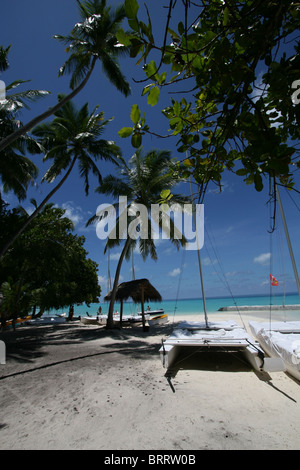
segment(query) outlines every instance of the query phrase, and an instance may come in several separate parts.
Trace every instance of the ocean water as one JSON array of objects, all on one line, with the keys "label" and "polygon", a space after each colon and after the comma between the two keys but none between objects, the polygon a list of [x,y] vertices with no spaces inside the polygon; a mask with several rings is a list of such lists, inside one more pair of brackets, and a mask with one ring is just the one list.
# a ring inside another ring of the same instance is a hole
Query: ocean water
[{"label": "ocean water", "polygon": [[[154,310],[162,308],[169,316],[169,318],[176,317],[176,315],[194,315],[203,316],[203,299],[180,299],[176,300],[164,300],[161,302],[145,303],[145,311],[148,305]],[[213,315],[222,307],[233,306],[241,307],[242,306],[254,306],[259,305],[270,306],[270,296],[257,295],[259,296],[244,296],[238,297],[208,298],[206,300],[206,307],[208,314]],[[300,298],[298,294],[287,294],[284,300],[283,295],[272,296],[271,305],[282,305],[283,301],[287,305],[299,305],[299,309],[290,312],[290,319],[300,319]],[[98,304],[92,304],[88,307],[85,305],[74,306],[74,316],[86,316],[87,313],[92,316],[96,315],[99,305],[102,305],[102,313],[106,314],[108,310],[108,303],[100,303]],[[140,305],[136,305],[132,302],[125,302],[123,305],[123,314],[132,314],[137,313],[141,309]],[[68,309],[61,309],[58,311],[51,311],[47,313],[48,315],[68,313]],[[119,303],[115,303],[115,309],[119,311],[120,307]]]}]

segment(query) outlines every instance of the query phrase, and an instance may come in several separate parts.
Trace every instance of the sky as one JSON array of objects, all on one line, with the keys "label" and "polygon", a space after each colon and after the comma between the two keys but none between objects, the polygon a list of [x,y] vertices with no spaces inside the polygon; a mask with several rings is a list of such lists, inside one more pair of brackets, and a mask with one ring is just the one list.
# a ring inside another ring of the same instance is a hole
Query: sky
[{"label": "sky", "polygon": [[[270,210],[267,180],[264,191],[257,193],[253,186],[247,186],[240,177],[228,172],[223,177],[221,194],[212,184],[205,198],[204,245],[200,252],[202,262],[206,297],[216,297],[263,294],[270,295],[269,273],[270,269],[279,282],[276,292],[282,293],[285,285],[286,292],[296,292],[296,285],[283,230],[279,217],[276,232],[270,236]],[[49,90],[51,94],[32,105],[30,110],[24,110],[20,118],[25,123],[55,103],[58,93],[69,93],[69,77],[58,77],[58,70],[68,57],[62,44],[52,38],[56,34],[67,35],[79,20],[76,0],[53,0],[49,2],[38,0],[12,0],[1,3],[0,18],[1,44],[6,47],[12,44],[9,56],[10,68],[0,76],[7,85],[17,79],[31,80],[19,90],[32,89]],[[160,115],[161,103],[169,103],[170,95],[163,97],[158,106],[150,108],[141,94],[143,86],[134,81],[144,78],[140,68],[135,65],[136,61],[128,58],[121,61],[122,69],[132,88],[131,97],[125,98],[112,86],[102,72],[99,63],[86,86],[74,100],[75,105],[81,108],[87,101],[91,112],[97,104],[105,114],[105,118],[115,118],[107,127],[103,138],[114,141],[121,147],[124,158],[128,159],[135,153],[128,139],[120,139],[118,132],[123,126],[130,126],[130,111],[133,104],[138,104],[158,133],[167,126],[166,120]],[[157,244],[158,258],[156,262],[148,259],[145,263],[137,251],[133,255],[135,278],[148,278],[165,299],[201,297],[197,251],[178,250],[167,240],[159,240]],[[76,234],[86,236],[85,246],[90,258],[98,263],[98,274],[103,298],[108,288],[108,264],[113,278],[122,246],[111,250],[109,264],[104,249],[105,241],[98,239],[94,226],[85,227],[87,220],[93,215],[100,204],[114,202],[106,197],[93,192],[98,183],[92,179],[89,197],[85,196],[83,184],[78,175],[78,170],[74,169],[71,176],[53,198],[52,202],[66,210],[66,215],[73,220]],[[297,265],[300,272],[300,221],[299,214],[300,200],[299,195],[282,190],[281,195]],[[51,184],[40,182],[47,168],[40,155],[31,157],[41,171],[35,186],[28,189],[28,198],[21,203],[26,210],[31,211],[30,198],[35,198],[39,203],[52,188]],[[152,149],[170,150],[173,157],[182,157],[176,151],[176,140],[154,138],[149,136],[142,141],[145,152]],[[132,280],[132,262],[123,262],[120,281]],[[99,162],[102,177],[115,171],[111,164]],[[155,26],[157,34],[163,31],[165,18],[157,14]],[[11,192],[2,196],[13,207],[19,203]],[[161,0],[153,0],[147,4],[153,13]],[[296,187],[300,189],[299,171],[296,180]],[[187,184],[182,190],[188,194],[189,189]]]}]

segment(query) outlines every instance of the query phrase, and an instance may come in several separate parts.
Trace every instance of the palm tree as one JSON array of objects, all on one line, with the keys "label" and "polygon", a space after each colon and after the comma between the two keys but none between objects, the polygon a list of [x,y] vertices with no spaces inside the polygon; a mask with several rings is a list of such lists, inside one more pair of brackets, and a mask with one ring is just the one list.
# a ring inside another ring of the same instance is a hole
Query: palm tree
[{"label": "palm tree", "polygon": [[80,175],[84,180],[85,192],[88,196],[89,188],[89,173],[91,172],[97,177],[100,185],[102,179],[101,174],[95,162],[100,159],[109,160],[117,164],[116,159],[119,155],[119,148],[111,141],[104,140],[99,138],[108,122],[103,120],[103,112],[96,113],[96,110],[90,115],[87,103],[81,109],[77,110],[72,102],[68,101],[60,110],[55,113],[55,117],[53,121],[49,123],[43,123],[33,130],[33,134],[40,138],[40,143],[45,149],[44,161],[53,160],[53,162],[48,170],[42,179],[52,183],[64,170],[65,173],[63,177],[36,208],[21,227],[5,245],[0,252],[0,259],[16,238],[20,235],[67,179],[77,162],[79,166]]},{"label": "palm tree", "polygon": [[77,0],[79,11],[82,21],[76,24],[71,32],[68,36],[57,35],[53,37],[68,45],[66,51],[72,53],[64,65],[60,68],[59,75],[60,76],[66,73],[71,73],[71,77],[70,86],[73,91],[54,106],[14,132],[0,142],[0,152],[20,136],[23,135],[44,120],[53,114],[63,105],[74,98],[82,89],[88,81],[98,59],[102,64],[104,72],[115,86],[121,92],[127,97],[130,93],[130,87],[120,69],[118,62],[118,57],[128,53],[128,48],[120,44],[115,36],[121,24],[125,17],[125,9],[123,4],[114,10],[110,6],[106,6],[107,0],[87,0],[81,1]]},{"label": "palm tree", "polygon": [[[122,195],[127,197],[127,229],[133,220],[129,210],[136,204],[141,204],[148,209],[148,218],[146,227],[140,227],[140,230],[148,230],[148,238],[140,237],[138,242],[140,252],[144,260],[149,254],[153,260],[157,260],[157,253],[155,243],[152,237],[154,223],[151,218],[150,210],[151,204],[156,204],[161,198],[161,194],[163,190],[171,189],[178,183],[178,179],[174,177],[174,163],[171,159],[170,151],[150,151],[144,154],[139,148],[129,161],[128,166],[123,159],[121,170],[121,177],[110,175],[106,177],[96,191],[102,194],[111,195],[115,197]],[[128,234],[117,265],[109,308],[107,323],[107,328],[113,328],[113,316],[115,297],[119,279],[120,272],[123,260],[130,257],[131,250],[137,243],[137,239],[131,238],[130,234]],[[121,234],[120,213],[116,221],[116,226],[114,229],[118,235],[117,237],[108,238],[105,248],[105,253],[108,248],[121,244],[121,238],[125,234]],[[176,245],[177,249],[185,243],[185,237],[179,238],[174,225],[173,221],[169,219],[171,231],[170,236],[170,240]],[[173,195],[172,201],[175,203],[183,203],[188,201],[184,196]],[[97,215],[88,220],[88,225],[97,220],[101,220],[103,215]]]},{"label": "palm tree", "polygon": [[[42,149],[33,138],[26,134],[19,137],[11,146],[0,153],[0,176],[3,186],[4,192],[13,191],[20,201],[26,197],[26,191],[29,184],[33,183],[38,173],[38,168],[30,159],[25,156],[26,151],[33,153],[41,153]],[[19,112],[24,108],[28,107],[27,101],[35,101],[49,93],[42,90],[27,90],[22,92],[17,92],[6,94],[6,99],[0,102],[0,139],[4,138],[20,128],[22,124],[17,118]],[[18,80],[6,86],[7,93],[21,85],[24,81]],[[1,46],[0,48],[0,59],[1,57]]]}]

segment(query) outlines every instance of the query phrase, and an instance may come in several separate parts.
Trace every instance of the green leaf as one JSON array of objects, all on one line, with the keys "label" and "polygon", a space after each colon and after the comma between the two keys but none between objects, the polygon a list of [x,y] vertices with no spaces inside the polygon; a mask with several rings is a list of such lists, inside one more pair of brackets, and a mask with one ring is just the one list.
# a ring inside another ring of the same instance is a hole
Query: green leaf
[{"label": "green leaf", "polygon": [[133,128],[129,127],[124,127],[118,131],[118,135],[122,138],[124,138],[128,137],[132,134],[133,130]]},{"label": "green leaf", "polygon": [[166,78],[167,74],[167,72],[164,72],[160,75],[159,80],[159,85],[163,85],[161,84],[165,83]]},{"label": "green leaf", "polygon": [[183,22],[180,21],[178,25],[178,31],[180,35],[183,35],[185,31],[185,28]]},{"label": "green leaf", "polygon": [[138,20],[134,18],[135,19],[128,19],[128,23],[129,25],[134,31],[139,32],[139,24]]},{"label": "green leaf", "polygon": [[177,101],[176,101],[173,106],[174,115],[177,116],[179,116],[181,111],[181,106],[179,102]]},{"label": "green leaf", "polygon": [[193,164],[189,158],[186,158],[183,163],[185,165],[183,166],[192,167],[193,165]]},{"label": "green leaf", "polygon": [[142,135],[139,133],[135,133],[137,134],[133,134],[131,140],[131,145],[135,148],[139,148],[141,146],[142,142]]},{"label": "green leaf", "polygon": [[157,71],[157,67],[155,63],[156,62],[152,60],[149,64],[146,64],[143,68],[148,78],[153,78],[158,79]]},{"label": "green leaf", "polygon": [[125,11],[127,18],[131,19],[135,19],[137,15],[137,13],[139,9],[139,5],[137,1],[138,0],[125,0]]},{"label": "green leaf", "polygon": [[170,28],[168,28],[168,32],[170,35],[173,41],[174,41],[174,39],[178,41],[179,43],[180,39],[180,36],[174,31]]},{"label": "green leaf", "polygon": [[124,45],[125,46],[130,46],[131,44],[131,42],[128,36],[121,27],[117,32],[116,35],[117,39],[119,43]]},{"label": "green leaf", "polygon": [[134,104],[131,109],[130,117],[133,123],[136,124],[140,121],[141,115],[140,110],[138,106],[139,105]]},{"label": "green leaf", "polygon": [[156,105],[159,99],[159,89],[156,85],[156,87],[154,87],[150,90],[148,95],[147,102],[149,105],[154,106]]},{"label": "green leaf", "polygon": [[244,168],[237,170],[236,173],[238,176],[244,176],[248,174],[249,172],[250,171]]},{"label": "green leaf", "polygon": [[263,183],[261,175],[259,173],[255,173],[254,178],[255,189],[260,192],[261,190],[262,192],[263,187]]},{"label": "green leaf", "polygon": [[169,196],[171,192],[169,189],[165,189],[167,190],[162,190],[160,194],[161,198],[163,199],[167,199]]},{"label": "green leaf", "polygon": [[142,92],[142,96],[144,96],[147,92],[148,94],[149,90],[153,87],[153,84],[149,84],[145,86]]},{"label": "green leaf", "polygon": [[228,24],[229,20],[229,8],[227,7],[225,7],[223,15],[223,26],[226,26]]}]

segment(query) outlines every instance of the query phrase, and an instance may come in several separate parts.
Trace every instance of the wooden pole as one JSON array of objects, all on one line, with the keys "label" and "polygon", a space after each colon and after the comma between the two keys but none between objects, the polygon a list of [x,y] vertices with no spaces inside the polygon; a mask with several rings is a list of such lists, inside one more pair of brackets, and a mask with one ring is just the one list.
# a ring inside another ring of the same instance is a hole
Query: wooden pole
[{"label": "wooden pole", "polygon": [[120,328],[122,328],[122,324],[123,310],[123,299],[121,300],[120,309]]},{"label": "wooden pole", "polygon": [[141,287],[141,303],[142,317],[143,331],[146,331],[145,319],[144,312],[144,287]]}]

